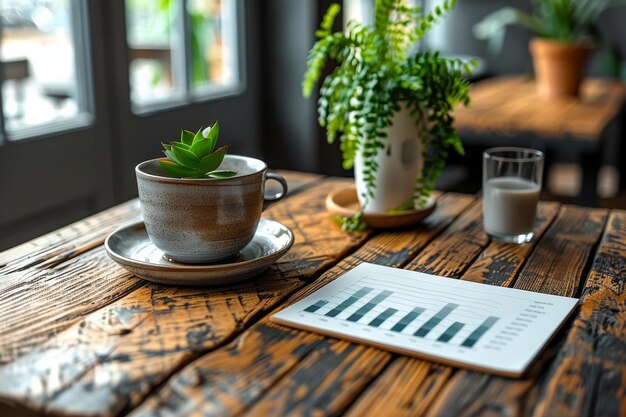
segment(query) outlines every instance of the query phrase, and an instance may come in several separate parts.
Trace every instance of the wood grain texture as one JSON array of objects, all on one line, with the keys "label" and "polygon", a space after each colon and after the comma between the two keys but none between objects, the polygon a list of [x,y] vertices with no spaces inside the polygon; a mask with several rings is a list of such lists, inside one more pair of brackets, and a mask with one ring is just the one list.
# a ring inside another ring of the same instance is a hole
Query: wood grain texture
[{"label": "wood grain texture", "polygon": [[[263,411],[278,411],[288,415],[310,415],[313,409],[316,416],[338,415],[353,403],[357,395],[362,392],[365,383],[361,379],[353,381],[350,375],[336,374],[331,371],[336,368],[343,368],[358,365],[359,369],[381,368],[380,359],[372,352],[383,352],[374,348],[368,348],[354,357],[345,358],[346,363],[337,363],[334,354],[319,355],[315,358],[317,370],[332,379],[332,383],[342,387],[342,391],[320,390],[314,385],[301,378],[301,364],[296,365],[293,371],[284,378],[256,403],[249,414],[256,415]],[[459,276],[488,243],[489,239],[482,229],[482,202],[478,200],[465,208],[454,222],[433,239],[409,262],[404,264],[404,268],[449,276]],[[292,400],[279,396],[285,391],[302,393],[302,397]],[[318,408],[319,397],[324,398],[327,403],[332,403],[334,407]],[[324,281],[320,279],[320,283],[305,289],[307,294]],[[367,373],[370,382],[379,375],[375,373]],[[394,357],[390,355],[384,358],[385,365]],[[281,402],[275,410],[277,395]],[[387,404],[392,404],[388,399],[380,399]],[[368,248],[368,241],[362,249]],[[382,248],[390,248],[387,243]],[[325,384],[330,387],[330,380]],[[349,268],[357,266],[353,263]],[[346,392],[352,395],[347,397]]]},{"label": "wood grain texture", "polygon": [[439,365],[429,362],[407,357],[397,357],[359,398],[345,415],[349,417],[376,416],[392,416],[396,417],[411,416],[419,416],[425,413],[453,372],[452,368]]},{"label": "wood grain texture", "polygon": [[582,275],[588,262],[593,255],[594,245],[598,242],[604,228],[608,212],[604,209],[592,209],[573,206],[565,206],[561,210],[554,224],[543,237],[536,250],[532,253],[527,262],[522,273],[514,284],[515,288],[570,297],[576,296],[581,283]]},{"label": "wood grain texture", "polygon": [[468,210],[472,211],[471,219],[475,220],[475,208],[479,205],[474,198],[466,195],[452,193],[448,193],[439,198],[437,210],[416,228],[377,234],[362,248],[343,260],[334,268],[322,276],[310,285],[304,288],[292,297],[286,304],[290,304],[310,294],[363,262],[369,262],[394,267],[406,267],[407,262],[440,240],[442,234],[448,237],[450,229],[455,228],[459,222],[467,225],[467,214],[463,212]]},{"label": "wood grain texture", "polygon": [[[0,254],[3,264],[0,269],[0,364],[5,364],[19,357],[79,320],[87,314],[126,295],[145,283],[117,266],[105,254],[102,245],[106,236],[120,225],[141,219],[138,200],[132,200],[13,249]],[[280,171],[289,181],[292,195],[321,179],[319,175]]]},{"label": "wood grain texture", "polygon": [[[453,374],[454,368],[437,365],[430,362],[412,358],[398,357],[356,401],[347,414],[352,417],[377,416],[383,414],[398,416],[423,416],[429,407]],[[535,239],[530,243],[523,245],[514,245],[491,241],[468,270],[462,274],[461,279],[495,285],[510,285],[517,276],[517,273],[547,228],[556,217],[559,207],[558,203],[542,202],[539,206],[537,221],[534,229]],[[465,263],[462,257],[456,254],[464,251],[454,250],[457,264],[461,265]],[[465,221],[466,225],[472,225],[476,213],[471,213]],[[425,251],[419,258],[427,259]],[[476,233],[475,226],[469,229]]]},{"label": "wood grain texture", "polygon": [[463,272],[489,243],[489,237],[484,233],[482,225],[482,200],[477,200],[447,229],[424,249],[421,253],[405,266],[405,269],[456,278],[460,276]]},{"label": "wood grain texture", "polygon": [[[0,397],[28,403],[31,407],[53,413],[68,415],[113,415],[137,404],[156,385],[160,383],[179,367],[203,352],[223,344],[255,320],[261,313],[270,309],[320,271],[338,261],[345,253],[358,246],[367,238],[368,233],[348,234],[340,230],[323,208],[324,199],[330,190],[346,182],[343,180],[329,181],[288,199],[268,211],[267,215],[282,222],[294,231],[296,242],[288,255],[277,262],[264,277],[235,286],[223,288],[180,288],[151,285],[140,288],[117,301],[87,316],[72,328],[54,337],[43,348],[21,358],[0,370],[0,381],[12,381],[30,363],[42,364],[30,374],[23,387],[16,387],[9,383],[0,384]],[[136,325],[130,327],[121,323],[119,328],[108,319],[117,310],[127,311]],[[66,354],[61,361],[43,361],[47,354],[72,343],[80,346]],[[64,362],[77,364],[72,375],[79,376],[78,380],[71,378],[58,383],[56,379]],[[102,328],[100,337],[93,336],[86,340],[76,341],[76,328]],[[92,352],[105,352],[94,360]]]},{"label": "wood grain texture", "polygon": [[539,399],[539,403],[534,412],[533,416],[626,416],[626,212],[620,210],[611,213],[581,298],[581,306],[564,344],[548,371]]},{"label": "wood grain texture", "polygon": [[[490,241],[482,231],[481,204],[472,197],[452,194],[441,195],[437,211],[421,226],[393,232],[350,234],[340,231],[325,212],[322,201],[329,190],[345,182],[312,177],[302,192],[273,207],[266,215],[290,226],[297,238],[292,251],[271,268],[267,275],[231,288],[176,288],[142,283],[108,260],[99,243],[107,227],[133,213],[132,207],[119,207],[86,226],[79,223],[50,237],[0,254],[0,360],[10,361],[0,368],[0,415],[14,416],[2,403],[15,403],[31,412],[58,415],[120,415],[130,411],[133,417],[163,416],[302,415],[394,416],[489,415],[536,417],[590,415],[605,416],[626,415],[626,298],[626,211],[614,211],[607,220],[607,211],[542,203],[536,232],[540,238],[527,245],[508,245]],[[278,307],[298,300],[364,261],[407,268],[474,281],[573,296],[583,290],[582,307],[575,318],[536,363],[527,378],[516,380],[463,371],[270,323],[268,315]]]},{"label": "wood grain texture", "polygon": [[317,346],[323,337],[313,333],[303,334],[299,331],[274,324],[265,319],[253,326],[230,344],[204,356],[186,367],[170,379],[165,387],[147,400],[134,412],[130,414],[134,417],[144,417],[164,415],[209,416],[225,416],[238,414],[265,392],[267,388],[281,378]]},{"label": "wood grain texture", "polygon": [[0,293],[0,364],[6,364],[22,356],[93,311],[126,295],[143,285],[142,281],[128,272],[117,267],[106,255],[102,246],[79,257],[66,262],[57,267],[46,269],[31,269],[19,273],[19,278],[5,283]]},{"label": "wood grain texture", "polygon": [[391,358],[391,353],[357,344],[325,338],[316,347],[312,354],[306,357],[287,377],[280,380],[265,396],[243,415],[256,416],[337,415],[342,412],[351,401],[377,374]]},{"label": "wood grain texture", "polygon": [[492,285],[505,286],[511,286],[516,278],[518,273],[535,247],[537,243],[542,237],[547,228],[551,225],[557,215],[560,207],[560,203],[550,202],[540,202],[534,229],[534,237],[532,242],[521,245],[515,245],[493,241],[486,248],[464,274],[461,278],[465,280]]},{"label": "wood grain texture", "polygon": [[[13,281],[5,276],[9,273],[35,267],[47,267],[58,264],[96,247],[102,245],[107,235],[123,224],[135,221],[140,219],[140,207],[139,200],[135,199],[116,206],[60,229],[0,253],[0,291],[6,280]],[[324,179],[322,175],[282,170],[277,170],[276,173],[283,175],[288,182],[290,196]],[[268,189],[276,189],[274,183],[270,181],[267,185]]]},{"label": "wood grain texture", "polygon": [[135,221],[140,219],[140,208],[138,200],[132,200],[107,210],[33,240],[0,253],[0,273],[2,277],[0,281],[0,290],[4,287],[7,282],[19,282],[19,274],[15,278],[7,275],[14,272],[25,271],[37,268],[54,265],[67,260],[74,256],[79,255],[89,250],[102,245],[106,236],[122,224]]},{"label": "wood grain texture", "polygon": [[[302,363],[293,360],[293,356],[303,356],[308,352],[310,339],[313,334],[273,324],[266,317],[243,334],[230,345],[198,359],[170,379],[168,383],[158,394],[142,404],[133,416],[157,416],[163,408],[174,415],[180,414],[211,416],[236,415],[260,399],[261,403],[256,405],[255,414],[272,410],[280,415],[293,410],[306,411],[318,410],[313,395],[320,395],[328,401],[335,401],[335,409],[345,408],[348,397],[334,390],[336,386],[327,381],[324,389],[313,386],[307,387],[301,373],[311,372],[308,366],[302,371]],[[400,267],[426,246],[439,234],[473,201],[472,197],[453,194],[448,194],[438,198],[438,210],[419,227],[398,232],[381,233],[368,240],[364,245],[314,282],[297,293],[286,304],[292,303],[304,297],[362,262],[372,262],[391,266]],[[272,405],[263,404],[266,400],[265,393],[283,389],[275,386],[284,377],[287,388],[302,394],[292,398],[293,404],[287,397],[279,410],[274,410]],[[239,366],[227,369],[219,365],[226,353],[237,349],[237,359],[243,363],[255,363],[251,368]],[[337,366],[337,358],[333,352],[328,352],[330,362],[325,361],[325,355],[316,354],[316,369],[320,374]],[[354,364],[344,365],[348,368],[355,366],[359,367],[370,359],[376,360],[376,367],[389,360],[389,356],[371,355],[372,349],[356,351],[357,353],[368,352]],[[358,385],[350,386],[350,373],[337,375],[339,384],[354,395],[365,381],[359,379]],[[307,350],[302,352],[294,352],[298,340],[302,340]],[[198,384],[192,376],[198,374],[212,376]],[[276,370],[259,377],[257,369]],[[225,382],[235,379],[243,382],[234,386]],[[255,342],[261,338],[257,334],[267,335],[261,345]],[[314,335],[318,343],[327,339]],[[320,347],[314,344],[313,348],[317,352]],[[283,364],[278,371],[275,364]],[[350,355],[346,360],[353,360],[354,356]]]},{"label": "wood grain texture", "polygon": [[619,112],[626,98],[626,85],[618,81],[594,79],[587,79],[581,87],[581,94],[579,98],[566,98],[559,100],[546,100],[538,95],[534,82],[518,76],[494,77],[477,83],[471,89],[472,107],[459,107],[455,112],[455,125],[460,132],[467,131],[485,133],[489,132],[504,135],[515,135],[530,133],[555,139],[568,138],[592,142],[598,142],[609,124]]},{"label": "wood grain texture", "polygon": [[[604,229],[607,211],[599,209],[588,209],[572,206],[564,206],[560,211],[550,228],[546,231],[529,257],[514,283],[515,288],[544,292],[565,296],[575,296],[589,261],[593,257],[595,247]],[[541,374],[547,367],[547,363],[552,357],[556,346],[554,342],[533,365],[527,377],[519,380],[466,371],[457,371],[445,386],[433,406],[426,415],[430,417],[451,415],[462,416],[489,415],[520,416],[528,414],[536,396],[537,379],[543,378]]]}]

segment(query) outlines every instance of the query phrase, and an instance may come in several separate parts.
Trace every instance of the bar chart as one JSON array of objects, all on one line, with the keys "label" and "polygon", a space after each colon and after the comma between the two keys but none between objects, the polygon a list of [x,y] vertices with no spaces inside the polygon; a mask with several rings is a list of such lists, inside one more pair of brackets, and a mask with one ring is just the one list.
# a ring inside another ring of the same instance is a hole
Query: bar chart
[{"label": "bar chart", "polygon": [[[373,288],[364,286],[356,289],[354,293],[343,299],[339,296],[332,297],[341,299],[338,303],[334,304],[328,300],[319,300],[303,309],[304,312],[315,313],[324,307],[329,305],[334,307],[322,314],[328,317],[336,317],[347,311],[353,306],[358,305],[360,301],[364,300],[371,294],[376,294],[350,315],[345,320],[352,322],[359,322],[372,311],[377,312],[376,316],[366,323],[370,326],[379,328],[386,323],[392,322],[389,331],[401,333],[411,324],[426,312],[427,308],[415,307],[410,311],[399,314],[400,309],[391,307],[381,307],[385,300],[394,295],[393,291],[385,290],[377,291]],[[455,311],[462,305],[454,303],[446,303],[411,334],[416,337],[425,338]],[[500,318],[495,316],[487,316],[460,344],[460,346],[470,348],[474,346],[478,341]],[[449,343],[468,323],[454,321],[441,332],[435,339],[440,342]]]},{"label": "bar chart", "polygon": [[525,291],[491,286],[370,264],[362,264],[310,295],[271,317],[276,322],[368,344],[406,354],[418,356],[460,366],[514,376],[521,374],[575,307],[578,300]]}]

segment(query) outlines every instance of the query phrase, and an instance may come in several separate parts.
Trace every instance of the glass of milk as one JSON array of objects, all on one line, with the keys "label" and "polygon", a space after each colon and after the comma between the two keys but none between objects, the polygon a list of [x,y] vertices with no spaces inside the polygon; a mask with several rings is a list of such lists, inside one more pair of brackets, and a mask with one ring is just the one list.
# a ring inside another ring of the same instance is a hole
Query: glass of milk
[{"label": "glass of milk", "polygon": [[526,148],[508,147],[499,147],[486,150],[483,154],[483,216],[484,230],[492,239],[512,243],[522,243],[529,242],[533,236],[533,230],[541,187],[544,161],[544,154],[540,151]]}]

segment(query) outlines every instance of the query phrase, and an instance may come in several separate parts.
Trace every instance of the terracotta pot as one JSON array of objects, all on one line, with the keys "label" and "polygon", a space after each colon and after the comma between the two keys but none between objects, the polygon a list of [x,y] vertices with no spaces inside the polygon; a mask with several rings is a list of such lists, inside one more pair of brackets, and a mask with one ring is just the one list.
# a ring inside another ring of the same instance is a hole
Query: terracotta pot
[{"label": "terracotta pot", "polygon": [[584,73],[587,59],[592,49],[591,44],[574,44],[540,38],[535,38],[530,41],[530,51],[532,55],[538,91],[541,95],[553,98],[567,96],[577,96]]}]

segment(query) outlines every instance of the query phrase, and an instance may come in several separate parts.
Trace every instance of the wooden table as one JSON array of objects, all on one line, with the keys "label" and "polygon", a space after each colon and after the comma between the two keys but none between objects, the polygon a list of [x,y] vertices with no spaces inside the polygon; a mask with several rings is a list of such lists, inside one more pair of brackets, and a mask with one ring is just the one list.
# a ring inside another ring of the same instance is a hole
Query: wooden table
[{"label": "wooden table", "polygon": [[[470,92],[472,103],[470,107],[462,107],[455,111],[455,123],[464,143],[488,147],[495,146],[517,146],[530,147],[547,152],[546,161],[550,162],[554,153],[573,152],[577,154],[583,173],[583,180],[578,203],[585,205],[595,205],[597,198],[596,186],[598,174],[605,148],[608,133],[614,123],[617,130],[622,128],[620,117],[626,97],[626,85],[618,81],[597,79],[588,79],[582,84],[580,98],[547,99],[538,95],[534,83],[523,76],[503,76],[481,81],[473,85]],[[621,186],[626,186],[626,170],[622,166],[626,157],[626,144],[621,144],[620,166]],[[620,143],[626,138],[621,136]]]},{"label": "wooden table", "polygon": [[[339,415],[360,416],[480,416],[626,416],[626,211],[584,208],[541,202],[534,242],[520,246],[491,242],[482,230],[481,201],[473,196],[450,193],[439,195],[437,210],[421,225],[402,230],[350,234],[339,229],[324,209],[324,198],[330,191],[347,184],[347,180],[292,173],[287,175],[293,190],[287,198],[264,214],[285,224],[295,232],[296,241],[290,252],[262,276],[233,287],[183,288],[154,285],[137,278],[110,260],[102,247],[104,237],[119,225],[139,218],[139,203],[131,201],[0,254],[0,397],[2,417],[26,411],[66,416],[91,415],[171,416],[176,415],[230,416]],[[511,379],[461,370],[270,323],[269,316],[282,306],[300,298],[364,261],[486,283],[568,296],[582,296],[579,309],[524,379]]]}]

